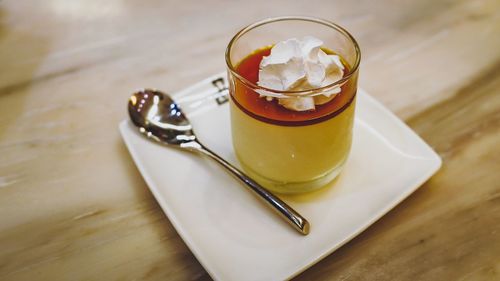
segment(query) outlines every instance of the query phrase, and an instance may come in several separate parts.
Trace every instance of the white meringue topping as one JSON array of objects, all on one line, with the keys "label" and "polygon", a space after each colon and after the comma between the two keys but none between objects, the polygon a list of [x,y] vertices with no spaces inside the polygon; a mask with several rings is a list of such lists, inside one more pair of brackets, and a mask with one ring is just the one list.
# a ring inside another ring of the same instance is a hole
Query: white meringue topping
[{"label": "white meringue topping", "polygon": [[[321,48],[323,41],[311,36],[307,36],[299,40],[295,38],[289,39],[278,43],[272,48],[269,56],[263,58],[260,64],[258,85],[270,89],[284,91],[293,91],[308,90],[326,86],[340,80],[343,76],[344,65],[342,63],[339,56],[326,54]],[[309,96],[277,97],[279,104],[288,109],[298,111],[314,110],[316,105],[323,104],[331,100],[337,94],[341,91],[339,86],[325,93],[313,97]],[[269,100],[277,95],[264,90],[257,90],[258,93]]]}]

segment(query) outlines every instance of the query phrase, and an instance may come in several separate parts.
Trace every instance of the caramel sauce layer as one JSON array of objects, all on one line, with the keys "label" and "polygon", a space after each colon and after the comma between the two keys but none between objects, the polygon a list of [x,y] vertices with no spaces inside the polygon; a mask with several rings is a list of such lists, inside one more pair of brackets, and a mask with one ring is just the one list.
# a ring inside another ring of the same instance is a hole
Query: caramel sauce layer
[{"label": "caramel sauce layer", "polygon": [[[243,111],[250,116],[264,122],[278,125],[291,126],[300,126],[318,123],[331,118],[337,115],[350,105],[354,99],[356,92],[356,86],[357,74],[354,74],[341,88],[341,92],[334,97],[330,102],[321,105],[317,105],[314,110],[306,111],[295,111],[287,109],[279,104],[276,99],[269,101],[262,97],[257,93],[246,86],[243,82],[236,78],[233,81],[233,91],[231,91],[231,97],[235,104]],[[236,67],[236,72],[252,83],[257,84],[259,72],[259,65],[263,57],[270,54],[271,47],[267,47],[255,51],[241,61]],[[343,77],[350,73],[347,67]]]}]

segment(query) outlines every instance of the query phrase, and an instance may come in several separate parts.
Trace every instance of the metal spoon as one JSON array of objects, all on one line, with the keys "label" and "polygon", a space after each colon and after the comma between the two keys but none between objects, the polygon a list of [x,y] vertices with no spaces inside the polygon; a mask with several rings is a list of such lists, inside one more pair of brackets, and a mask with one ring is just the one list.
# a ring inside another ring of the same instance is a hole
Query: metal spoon
[{"label": "metal spoon", "polygon": [[180,108],[168,95],[156,90],[144,89],[133,94],[130,98],[128,104],[128,112],[133,123],[138,127],[140,132],[157,142],[189,150],[203,153],[213,159],[226,169],[243,183],[269,206],[273,208],[277,213],[299,232],[306,236],[309,232],[309,225],[308,221],[284,202],[262,187],[246,175],[200,143],[194,133],[191,125],[189,121],[182,112]]}]

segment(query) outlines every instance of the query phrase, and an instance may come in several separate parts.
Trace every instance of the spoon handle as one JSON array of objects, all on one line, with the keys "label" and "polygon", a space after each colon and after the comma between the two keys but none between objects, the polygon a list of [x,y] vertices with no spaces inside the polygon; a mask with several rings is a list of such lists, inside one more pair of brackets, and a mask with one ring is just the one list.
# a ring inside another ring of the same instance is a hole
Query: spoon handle
[{"label": "spoon handle", "polygon": [[241,171],[232,165],[197,141],[191,143],[187,147],[199,151],[213,159],[229,171],[240,180],[264,202],[271,207],[285,220],[299,232],[306,236],[309,232],[310,226],[308,221],[296,211],[270,192],[250,178]]}]

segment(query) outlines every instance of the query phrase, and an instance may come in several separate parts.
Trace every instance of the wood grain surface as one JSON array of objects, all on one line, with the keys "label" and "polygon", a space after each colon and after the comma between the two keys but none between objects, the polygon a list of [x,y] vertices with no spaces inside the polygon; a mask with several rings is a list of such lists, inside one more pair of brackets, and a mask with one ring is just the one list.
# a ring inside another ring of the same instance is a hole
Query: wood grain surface
[{"label": "wood grain surface", "polygon": [[67,0],[27,1],[3,0],[0,4],[0,280],[177,280],[210,279],[160,209],[135,167],[118,133],[117,123],[126,117],[125,100],[134,89],[146,86],[175,91],[222,70],[224,66],[223,52],[230,38],[244,25],[269,16],[301,14],[322,17],[343,25],[358,39],[363,55],[359,84],[402,118],[443,157],[443,168],[416,192],[359,236],[300,275],[296,280],[500,280],[500,4],[499,0],[403,1],[183,1]]}]

